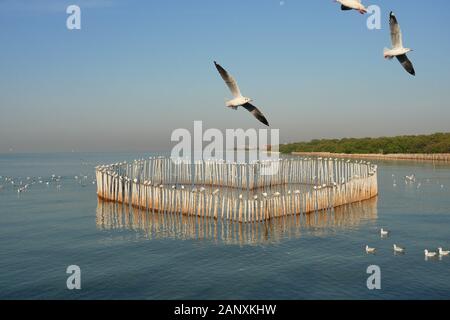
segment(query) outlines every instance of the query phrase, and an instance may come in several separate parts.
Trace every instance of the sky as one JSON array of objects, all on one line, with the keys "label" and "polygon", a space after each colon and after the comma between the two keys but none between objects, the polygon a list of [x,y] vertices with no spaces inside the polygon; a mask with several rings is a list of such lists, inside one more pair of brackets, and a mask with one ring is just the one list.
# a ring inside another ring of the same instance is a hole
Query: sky
[{"label": "sky", "polygon": [[[266,116],[274,129],[280,129],[281,143],[322,138],[381,136],[404,134],[421,134],[450,131],[450,60],[448,54],[450,47],[450,4],[449,0],[405,1],[384,0],[362,1],[367,5],[377,5],[381,8],[382,30],[369,30],[366,25],[367,17],[355,12],[341,12],[338,4],[330,0],[166,0],[162,1],[122,0],[0,0],[0,152],[141,151],[169,150],[173,144],[170,140],[172,131],[178,128],[193,129],[193,121],[202,119],[204,128],[265,128],[244,110],[233,111],[225,107],[225,101],[232,97],[214,67],[215,59],[236,78],[244,95],[251,97]],[[417,77],[408,75],[397,61],[385,61],[382,50],[390,45],[388,18],[391,10],[395,12],[403,30],[404,45],[415,50],[408,55],[415,65]],[[76,3],[81,9],[81,30],[68,30],[66,26],[66,7]]]}]

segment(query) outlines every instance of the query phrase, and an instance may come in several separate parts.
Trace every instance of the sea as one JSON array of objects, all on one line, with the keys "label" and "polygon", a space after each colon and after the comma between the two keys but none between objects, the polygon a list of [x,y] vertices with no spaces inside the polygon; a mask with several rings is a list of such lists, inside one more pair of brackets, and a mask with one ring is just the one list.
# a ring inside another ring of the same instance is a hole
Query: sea
[{"label": "sea", "polygon": [[[425,258],[424,250],[436,251],[438,247],[450,249],[450,164],[427,162],[378,162],[379,197],[374,199],[323,212],[288,217],[261,224],[245,225],[185,217],[178,214],[142,211],[97,200],[94,166],[154,156],[154,153],[75,153],[0,154],[0,299],[254,299],[361,299],[365,300],[428,299],[450,299],[450,257]],[[79,269],[80,289],[69,289],[72,265]],[[403,254],[394,253],[393,244],[406,248]],[[366,254],[366,244],[377,249],[375,254]],[[381,237],[380,228],[391,231],[387,237]],[[415,175],[415,182],[404,178],[411,175]]]}]

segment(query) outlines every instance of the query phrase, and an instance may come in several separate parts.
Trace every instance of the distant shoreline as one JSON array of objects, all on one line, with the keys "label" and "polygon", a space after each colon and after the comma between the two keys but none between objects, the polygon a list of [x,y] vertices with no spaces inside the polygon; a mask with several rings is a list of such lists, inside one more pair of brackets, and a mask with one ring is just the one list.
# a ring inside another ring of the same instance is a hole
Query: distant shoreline
[{"label": "distant shoreline", "polygon": [[450,153],[438,154],[348,154],[340,153],[318,152],[292,152],[292,155],[304,156],[325,157],[345,158],[360,159],[382,160],[399,161],[433,161],[450,162]]}]

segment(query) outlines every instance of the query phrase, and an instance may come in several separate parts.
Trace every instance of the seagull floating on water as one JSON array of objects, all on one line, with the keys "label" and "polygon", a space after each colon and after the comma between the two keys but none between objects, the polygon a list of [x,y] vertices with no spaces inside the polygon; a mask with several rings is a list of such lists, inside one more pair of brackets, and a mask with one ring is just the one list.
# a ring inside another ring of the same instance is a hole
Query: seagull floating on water
[{"label": "seagull floating on water", "polygon": [[260,110],[256,107],[251,104],[252,99],[242,96],[239,88],[237,83],[233,77],[221,66],[214,61],[216,67],[222,78],[225,82],[233,95],[234,98],[226,103],[226,106],[235,110],[240,106],[244,107],[244,108],[250,112],[261,122],[267,126],[270,126],[267,120]]},{"label": "seagull floating on water", "polygon": [[390,25],[391,35],[392,49],[385,48],[384,53],[384,57],[387,59],[393,59],[395,56],[402,65],[407,72],[414,76],[415,76],[415,71],[412,62],[408,58],[406,54],[412,51],[412,49],[406,48],[403,47],[402,33],[395,14],[392,11],[390,14]]},{"label": "seagull floating on water", "polygon": [[425,256],[426,257],[434,257],[438,254],[435,252],[431,252],[426,249],[424,250]]},{"label": "seagull floating on water", "polygon": [[341,10],[346,11],[350,10],[354,10],[358,11],[362,14],[363,14],[367,13],[367,9],[361,2],[361,0],[334,0],[337,2],[341,4]]},{"label": "seagull floating on water", "polygon": [[382,227],[380,231],[381,236],[387,236],[390,232],[388,230],[384,230]]},{"label": "seagull floating on water", "polygon": [[405,248],[400,247],[395,244],[393,246],[394,251],[399,253],[403,253],[405,252]]},{"label": "seagull floating on water", "polygon": [[366,253],[374,253],[376,252],[376,248],[372,248],[367,245],[366,246]]},{"label": "seagull floating on water", "polygon": [[446,251],[442,249],[442,247],[438,248],[439,255],[442,256],[446,256],[450,254],[450,251]]}]

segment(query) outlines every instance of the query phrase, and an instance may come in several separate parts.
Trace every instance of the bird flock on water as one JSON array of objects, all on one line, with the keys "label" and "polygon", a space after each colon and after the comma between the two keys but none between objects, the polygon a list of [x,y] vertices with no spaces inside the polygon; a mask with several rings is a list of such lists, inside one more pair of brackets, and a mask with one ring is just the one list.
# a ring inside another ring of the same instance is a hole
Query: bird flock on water
[{"label": "bird flock on water", "polygon": [[[390,60],[396,58],[407,72],[415,77],[416,73],[414,67],[407,54],[414,50],[403,47],[403,38],[401,29],[395,14],[391,11],[389,16],[389,20],[391,40],[392,48],[384,48],[384,58]],[[226,102],[226,107],[236,110],[240,107],[242,107],[251,113],[258,120],[265,125],[269,127],[269,123],[267,119],[259,109],[252,104],[253,100],[250,98],[243,96],[235,79],[220,65],[215,60],[214,63],[215,67],[233,95],[233,99]],[[361,0],[336,0],[334,1],[341,4],[341,10],[346,11],[355,10],[365,15],[369,10],[362,4]]]},{"label": "bird flock on water", "polygon": [[[10,185],[19,195],[28,191],[34,186],[42,185],[47,187],[54,186],[58,191],[62,188],[64,180],[70,180],[70,177],[63,177],[59,175],[53,174],[50,176],[45,178],[41,176],[33,177],[29,177],[24,178],[20,177],[4,176],[0,176],[0,192],[7,189]],[[78,185],[85,188],[88,184],[96,185],[95,176],[82,174],[80,175],[75,175],[73,178]]]},{"label": "bird flock on water", "polygon": [[[442,247],[438,247],[436,251],[431,251],[425,248],[424,252],[425,258],[431,258],[449,256],[450,251],[446,250],[445,251]],[[403,176],[403,178],[405,185],[410,185],[412,186],[416,184],[417,189],[420,189],[422,186],[422,182],[418,182],[418,180],[415,174],[411,174]],[[394,243],[393,248],[394,253],[399,254],[404,254],[406,251],[406,249],[395,244]],[[382,228],[380,230],[380,234],[382,238],[388,237],[391,232]],[[366,254],[372,254],[376,253],[377,249],[366,245]],[[396,175],[392,173],[393,183],[393,187],[396,188],[397,186],[397,182]],[[431,183],[431,179],[426,179],[426,183]],[[444,190],[444,185],[440,183],[440,188]],[[439,180],[437,183],[439,184]]]},{"label": "bird flock on water", "polygon": [[[431,251],[427,249],[424,249],[424,251],[425,259],[438,257],[440,258],[445,257],[450,255],[450,251],[449,250],[445,250],[441,247],[440,247],[435,251]],[[406,254],[406,248],[400,246],[394,243],[392,247],[394,254]],[[391,233],[392,232],[381,227],[380,231],[380,235],[382,239],[389,237]],[[365,250],[367,254],[374,254],[377,252],[377,248],[366,245]]]},{"label": "bird flock on water", "polygon": [[[414,186],[418,189],[420,189],[425,185],[430,185],[432,182],[430,178],[419,180],[417,179],[415,174],[410,174],[412,175],[407,175],[403,177],[404,184],[407,186]],[[398,183],[397,178],[395,174],[392,174],[393,183],[393,187],[397,189]],[[440,189],[444,189],[445,185],[438,181],[437,180],[437,185],[439,185]]]}]

